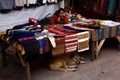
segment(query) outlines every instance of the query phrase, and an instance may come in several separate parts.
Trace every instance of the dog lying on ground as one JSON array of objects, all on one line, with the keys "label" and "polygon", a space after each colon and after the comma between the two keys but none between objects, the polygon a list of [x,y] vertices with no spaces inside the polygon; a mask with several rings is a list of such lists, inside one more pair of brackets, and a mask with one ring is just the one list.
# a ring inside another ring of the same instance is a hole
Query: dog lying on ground
[{"label": "dog lying on ground", "polygon": [[76,71],[76,68],[79,66],[77,65],[81,63],[80,60],[81,59],[79,55],[75,55],[71,57],[69,56],[71,55],[67,54],[59,57],[55,58],[54,58],[48,61],[48,65],[49,69],[56,71],[60,71],[64,72],[71,71]]}]

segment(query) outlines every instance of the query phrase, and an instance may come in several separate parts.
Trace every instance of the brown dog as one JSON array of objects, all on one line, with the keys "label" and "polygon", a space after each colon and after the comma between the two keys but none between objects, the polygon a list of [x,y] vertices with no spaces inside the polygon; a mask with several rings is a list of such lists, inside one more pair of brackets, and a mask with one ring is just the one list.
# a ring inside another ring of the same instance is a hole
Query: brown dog
[{"label": "brown dog", "polygon": [[51,70],[57,71],[61,71],[65,72],[70,71],[76,71],[77,65],[76,63],[78,59],[78,55],[76,56],[74,56],[70,58],[71,57],[67,54],[56,58],[54,58],[50,60],[49,59],[48,66]]}]

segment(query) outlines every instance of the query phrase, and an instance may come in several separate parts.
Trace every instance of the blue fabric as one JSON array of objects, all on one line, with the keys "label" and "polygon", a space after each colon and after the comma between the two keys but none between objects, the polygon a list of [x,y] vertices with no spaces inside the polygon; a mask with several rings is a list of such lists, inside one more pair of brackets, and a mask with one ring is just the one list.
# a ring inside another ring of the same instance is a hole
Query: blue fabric
[{"label": "blue fabric", "polygon": [[92,39],[92,31],[90,31],[90,39]]},{"label": "blue fabric", "polygon": [[112,35],[112,27],[109,27],[109,37],[113,36]]},{"label": "blue fabric", "polygon": [[101,34],[103,33],[100,33],[100,29],[97,29],[98,39],[99,41],[101,38]]},{"label": "blue fabric", "polygon": [[21,29],[25,27],[26,26],[28,26],[32,23],[24,23],[26,24],[17,25],[12,28],[15,29]]},{"label": "blue fabric", "polygon": [[13,8],[15,4],[14,2],[16,1],[13,0],[0,0],[0,10],[2,10],[13,9]]},{"label": "blue fabric", "polygon": [[44,50],[45,45],[45,41],[46,40],[42,39],[38,41],[40,42],[39,43],[42,49],[42,55],[45,51],[45,48]]},{"label": "blue fabric", "polygon": [[119,34],[119,26],[116,26],[116,36],[120,35]]},{"label": "blue fabric", "polygon": [[29,62],[33,60],[38,59],[40,57],[39,50],[40,46],[38,41],[36,40],[31,40],[29,41],[25,41],[20,44],[24,47],[26,54],[24,54],[25,59],[28,63]]},{"label": "blue fabric", "polygon": [[101,33],[101,39],[104,39],[104,28],[103,27],[101,31],[102,35]]},{"label": "blue fabric", "polygon": [[16,30],[18,31],[14,31],[13,34],[13,40],[16,41],[20,38],[27,37],[29,37],[34,36],[34,32],[31,32],[27,30]]}]

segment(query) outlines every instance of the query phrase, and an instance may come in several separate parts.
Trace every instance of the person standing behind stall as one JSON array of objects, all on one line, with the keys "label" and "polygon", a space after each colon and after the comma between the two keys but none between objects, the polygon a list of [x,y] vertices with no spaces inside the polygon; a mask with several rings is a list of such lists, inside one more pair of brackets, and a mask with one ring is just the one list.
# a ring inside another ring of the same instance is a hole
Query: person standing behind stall
[{"label": "person standing behind stall", "polygon": [[66,14],[65,10],[62,8],[60,8],[52,17],[50,21],[50,24],[67,24],[69,22],[67,17]]}]

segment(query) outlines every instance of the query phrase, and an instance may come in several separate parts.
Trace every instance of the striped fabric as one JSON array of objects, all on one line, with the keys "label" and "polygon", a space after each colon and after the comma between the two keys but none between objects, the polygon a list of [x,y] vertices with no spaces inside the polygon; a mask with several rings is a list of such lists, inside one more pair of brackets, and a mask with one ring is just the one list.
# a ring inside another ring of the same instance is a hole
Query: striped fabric
[{"label": "striped fabric", "polygon": [[[65,41],[64,45],[65,43],[65,47],[64,52],[67,53],[71,53],[76,51],[81,52],[89,49],[89,31],[82,30],[78,30],[71,28],[68,26],[64,26],[64,27],[57,29],[55,30],[57,31],[53,31],[56,29],[54,29],[50,32],[54,32],[55,33],[59,31],[59,33],[60,33],[65,34],[61,36],[64,36]],[[56,45],[58,45],[57,42]],[[60,35],[62,34],[58,34]]]},{"label": "striped fabric", "polygon": [[100,29],[97,29],[90,31],[92,41],[95,41],[100,40],[106,38],[119,36],[120,34],[120,26],[104,26]]},{"label": "striped fabric", "polygon": [[[49,45],[48,38],[45,37],[43,33],[39,32],[40,33],[36,32],[32,32],[28,30],[16,29],[12,29],[7,32],[12,34],[10,35],[12,39],[11,39],[13,42],[14,43],[16,42],[20,44],[18,45],[14,44],[15,47],[17,46],[19,50],[21,50],[22,53],[21,53],[25,58],[26,61],[29,62],[40,57],[40,55],[48,52],[49,50]],[[23,50],[24,48],[24,52]],[[43,38],[40,38],[41,37]]]},{"label": "striped fabric", "polygon": [[55,36],[56,47],[54,48],[52,48],[52,56],[55,57],[62,55],[65,53],[65,43],[64,36]]},{"label": "striped fabric", "polygon": [[66,35],[65,38],[65,45],[66,49],[65,52],[68,53],[75,52],[77,50],[77,46],[78,42],[77,43],[78,39],[77,34],[73,34],[69,35]]},{"label": "striped fabric", "polygon": [[93,41],[96,41],[107,38],[111,37],[115,37],[120,35],[120,25],[116,26],[101,26],[101,28],[99,29],[94,29],[82,28],[75,26],[74,27],[70,26],[65,26],[65,28],[73,29],[76,30],[81,31],[84,30],[82,31],[86,30],[90,32],[89,37],[90,35],[90,39]]},{"label": "striped fabric", "polygon": [[78,52],[83,52],[81,51],[89,50],[89,31],[85,31],[81,33],[76,34],[78,35]]},{"label": "striped fabric", "polygon": [[79,27],[79,30],[77,27],[77,29],[72,27],[70,26],[64,26],[64,28],[71,29],[71,30],[75,30],[76,31],[77,30],[79,32],[76,34],[78,39],[77,42],[78,40],[77,45],[77,51],[80,52],[84,51],[89,49],[89,34],[90,36],[89,31],[83,30],[82,31]]},{"label": "striped fabric", "polygon": [[60,34],[58,35],[64,36],[65,42],[65,51],[63,52],[68,53],[74,52],[78,49],[77,48],[78,39],[77,34],[79,32],[71,29],[69,29],[62,27],[56,28],[58,27],[51,27],[53,28],[48,28],[49,31],[55,33]]}]

